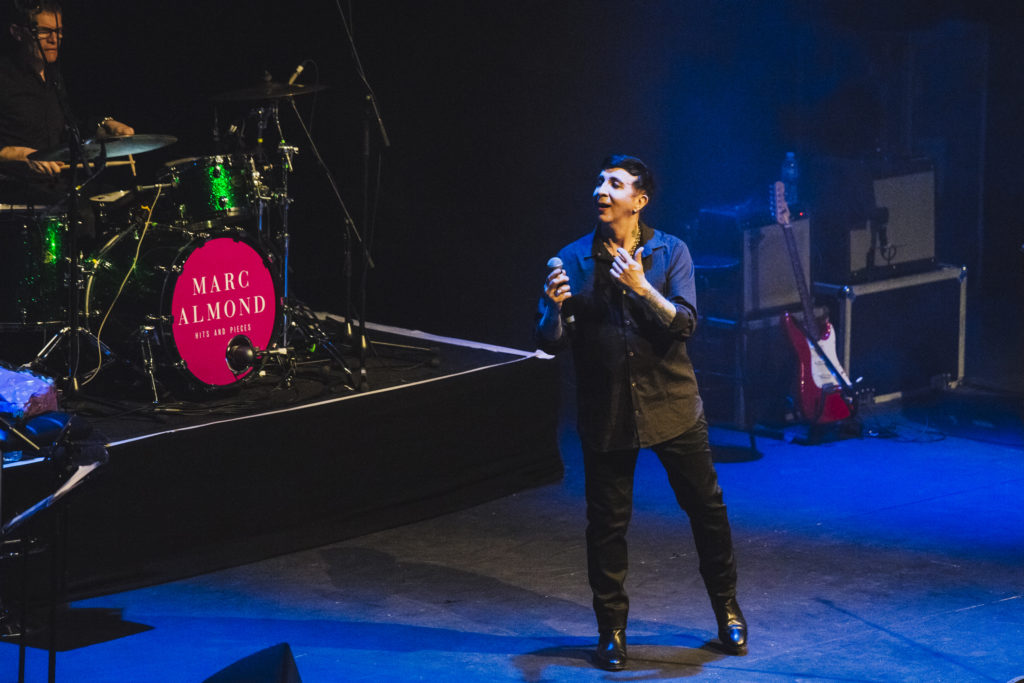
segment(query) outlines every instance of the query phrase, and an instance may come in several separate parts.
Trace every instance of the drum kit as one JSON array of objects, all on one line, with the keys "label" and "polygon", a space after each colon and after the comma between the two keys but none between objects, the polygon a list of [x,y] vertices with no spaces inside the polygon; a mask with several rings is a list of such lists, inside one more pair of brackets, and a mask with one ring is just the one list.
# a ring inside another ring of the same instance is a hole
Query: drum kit
[{"label": "drum kit", "polygon": [[[297,148],[285,143],[278,116],[278,101],[326,87],[265,82],[258,86],[224,93],[213,99],[254,105],[249,115],[256,118],[259,143],[246,151],[184,158],[168,162],[157,173],[155,183],[90,196],[78,206],[89,205],[100,241],[93,253],[73,253],[76,241],[66,215],[25,205],[0,206],[8,230],[0,249],[17,257],[11,267],[4,268],[0,327],[58,329],[27,366],[51,373],[56,360],[66,389],[74,391],[97,378],[111,365],[130,366],[136,378],[145,378],[155,404],[168,392],[190,398],[219,395],[276,365],[289,382],[298,363],[308,360],[314,348],[325,351],[344,372],[346,388],[354,387],[353,377],[338,350],[308,310],[292,298],[289,291],[288,177]],[[77,157],[100,168],[166,146],[177,140],[168,135],[136,135],[84,141]],[[33,153],[32,159],[69,162],[67,147]],[[268,153],[261,144],[265,130],[276,132],[281,143]]]}]

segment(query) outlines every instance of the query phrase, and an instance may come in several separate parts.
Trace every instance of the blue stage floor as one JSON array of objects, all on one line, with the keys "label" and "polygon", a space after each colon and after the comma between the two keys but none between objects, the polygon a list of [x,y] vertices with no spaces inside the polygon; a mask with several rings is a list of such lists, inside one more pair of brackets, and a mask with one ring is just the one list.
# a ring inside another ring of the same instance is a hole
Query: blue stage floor
[{"label": "blue stage floor", "polygon": [[[62,639],[69,648],[57,654],[58,681],[199,681],[264,648],[288,642],[302,681],[573,681],[596,680],[861,681],[1008,681],[1024,674],[1019,644],[1024,640],[1024,505],[1024,440],[1019,397],[993,396],[963,388],[913,404],[891,405],[865,418],[882,437],[804,446],[760,438],[761,457],[718,464],[734,529],[740,568],[740,600],[750,623],[750,655],[740,658],[722,656],[707,643],[715,637],[713,616],[698,576],[689,528],[678,511],[657,460],[648,454],[640,459],[631,546],[630,667],[615,675],[592,668],[588,655],[596,639],[584,569],[582,484],[579,444],[570,428],[561,430],[565,480],[455,513],[314,549],[177,582],[73,603]],[[46,680],[46,651],[28,648],[28,680]],[[15,679],[17,647],[0,644],[0,678]],[[714,442],[744,444],[745,435],[714,430]]]}]

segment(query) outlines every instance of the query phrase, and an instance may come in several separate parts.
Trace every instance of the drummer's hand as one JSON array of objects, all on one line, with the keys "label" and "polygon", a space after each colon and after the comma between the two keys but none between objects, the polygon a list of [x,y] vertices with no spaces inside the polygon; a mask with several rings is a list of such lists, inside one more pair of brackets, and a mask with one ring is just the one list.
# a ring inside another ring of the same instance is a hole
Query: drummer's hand
[{"label": "drummer's hand", "polygon": [[100,126],[100,133],[101,137],[105,135],[114,136],[127,136],[134,135],[135,133],[133,128],[125,124],[115,120],[109,119]]},{"label": "drummer's hand", "polygon": [[46,176],[56,176],[60,174],[63,169],[63,165],[59,162],[53,161],[43,161],[27,160],[31,172]]},{"label": "drummer's hand", "polygon": [[7,161],[18,161],[26,163],[31,172],[38,175],[49,176],[57,176],[61,171],[61,163],[54,161],[40,161],[29,159],[29,155],[37,151],[33,148],[16,146],[8,146],[3,148],[0,154],[0,159]]}]

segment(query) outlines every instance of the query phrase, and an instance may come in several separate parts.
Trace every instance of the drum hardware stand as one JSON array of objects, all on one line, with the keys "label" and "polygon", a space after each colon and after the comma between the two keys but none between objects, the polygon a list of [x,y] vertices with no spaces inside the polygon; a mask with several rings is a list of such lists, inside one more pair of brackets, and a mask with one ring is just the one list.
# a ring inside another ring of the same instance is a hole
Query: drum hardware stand
[{"label": "drum hardware stand", "polygon": [[[281,253],[281,278],[283,289],[282,304],[281,346],[288,346],[290,284],[289,280],[290,240],[288,217],[291,201],[288,191],[288,175],[293,171],[292,158],[299,152],[296,147],[287,144],[280,124],[278,102],[274,101],[267,106],[260,106],[250,112],[257,120],[257,144],[250,162],[257,194],[257,235],[266,241],[268,248],[273,246],[269,233],[269,227],[264,227],[264,215],[269,204],[276,204],[280,211],[280,227],[277,237],[280,243]],[[256,169],[256,159],[267,165],[268,159],[263,144],[265,131],[272,126],[276,128],[279,138],[277,149],[280,159],[280,167],[279,188],[266,192],[257,181],[259,173]],[[270,81],[269,72],[266,76],[266,82]]]},{"label": "drum hardware stand", "polygon": [[[68,372],[64,389],[72,394],[77,394],[79,390],[78,377],[81,338],[85,337],[92,342],[101,358],[112,354],[95,336],[81,325],[79,309],[82,285],[81,268],[78,250],[78,234],[80,218],[81,187],[78,182],[79,164],[85,165],[89,160],[84,159],[83,142],[79,130],[62,90],[57,82],[56,69],[47,69],[47,80],[54,85],[64,117],[69,140],[68,155],[70,178],[67,213],[68,246],[69,250],[67,283],[67,306],[68,324],[54,335],[27,366],[32,369],[39,367],[64,339],[69,339]],[[106,148],[100,140],[100,153],[94,163],[96,170],[85,182],[97,176],[106,163]]]},{"label": "drum hardware stand", "polygon": [[260,361],[260,366],[257,372],[261,378],[266,375],[266,370],[265,365],[267,360],[272,358],[279,368],[283,368],[283,376],[278,383],[277,388],[291,388],[294,382],[295,375],[297,374],[298,364],[296,357],[290,348],[282,346],[282,347],[268,349],[261,352],[257,351],[254,357]]},{"label": "drum hardware stand", "polygon": [[249,156],[250,171],[253,177],[253,184],[255,189],[256,211],[256,229],[258,238],[261,244],[269,245],[270,241],[265,232],[264,219],[264,214],[266,210],[266,203],[273,198],[268,193],[269,188],[262,184],[262,177],[256,166],[256,161],[254,156]]},{"label": "drum hardware stand", "polygon": [[[279,346],[262,350],[252,344],[251,340],[244,335],[238,335],[230,341],[225,354],[227,363],[233,374],[238,377],[251,368],[262,376],[266,373],[265,364],[268,359],[273,358],[279,367],[285,368],[284,377],[279,384],[289,388],[292,384],[299,365],[295,352],[291,347]],[[344,371],[346,380],[345,388],[354,391],[353,375],[345,364],[340,354],[325,333],[319,329],[314,318],[312,322],[307,321],[307,329],[303,330],[293,321],[300,333],[314,339],[315,343],[323,347],[331,357]]]},{"label": "drum hardware stand", "polygon": [[[345,374],[347,387],[354,390],[356,386],[352,372],[346,363],[341,352],[330,338],[320,327],[315,317],[300,313],[292,301],[290,283],[290,248],[289,211],[292,200],[289,195],[288,178],[293,169],[293,158],[298,152],[298,148],[287,143],[280,123],[279,106],[276,100],[267,107],[257,108],[259,130],[257,152],[264,155],[262,146],[263,132],[272,125],[276,128],[279,138],[277,149],[280,156],[279,188],[274,191],[270,198],[280,208],[280,226],[277,237],[281,247],[282,311],[281,346],[290,351],[293,339],[291,332],[293,328],[305,338],[324,350]],[[322,167],[326,170],[326,166],[300,116],[300,122]],[[333,179],[328,171],[328,178],[336,196],[344,209],[344,205]],[[365,368],[360,357],[360,373],[365,377]],[[289,98],[294,109],[294,98]]]},{"label": "drum hardware stand", "polygon": [[139,327],[139,337],[140,353],[143,360],[143,367],[145,372],[148,377],[153,395],[153,404],[156,405],[160,403],[155,374],[155,368],[152,349],[152,338],[155,333],[155,327],[150,325],[144,325]]},{"label": "drum hardware stand", "polygon": [[313,342],[309,346],[323,349],[341,368],[346,376],[346,388],[354,391],[358,388],[353,374],[345,363],[341,352],[327,333],[322,329],[316,316],[305,306],[300,307],[296,306],[292,309],[294,313],[291,324],[299,335],[305,338],[307,342]]},{"label": "drum hardware stand", "polygon": [[282,345],[288,347],[288,340],[290,297],[289,269],[290,263],[290,243],[289,222],[288,218],[291,200],[288,191],[288,176],[293,170],[292,159],[298,152],[297,147],[287,144],[280,123],[278,105],[275,101],[271,108],[273,121],[277,129],[279,137],[278,151],[281,157],[280,191],[273,195],[280,207],[280,217],[281,225],[279,237],[282,243],[282,302]]},{"label": "drum hardware stand", "polygon": [[[75,394],[79,391],[78,376],[78,368],[81,355],[81,339],[87,339],[99,358],[101,368],[115,359],[111,349],[94,335],[80,323],[79,301],[83,284],[81,276],[82,270],[78,255],[73,250],[72,255],[68,260],[70,272],[66,277],[66,285],[68,289],[68,323],[54,334],[38,352],[34,358],[22,367],[41,372],[45,371],[47,361],[51,355],[66,339],[69,344],[70,356],[68,360],[68,375],[64,378],[67,383],[64,388]],[[76,241],[73,237],[70,240],[73,245]],[[74,232],[73,226],[69,229]]]},{"label": "drum hardware stand", "polygon": [[[260,356],[264,361],[269,357],[274,357],[278,365],[284,368],[284,375],[278,384],[278,388],[282,387],[291,388],[294,382],[294,378],[297,373],[298,364],[295,356],[288,347],[281,347],[277,349],[269,349]],[[259,371],[260,376],[264,376],[266,371],[262,367]]]},{"label": "drum hardware stand", "polygon": [[[77,348],[80,337],[84,336],[91,342],[101,360],[101,368],[113,361],[115,357],[111,349],[83,327],[68,325],[59,330],[43,347],[37,354],[33,360],[23,365],[25,368],[40,372],[45,369],[45,364],[51,354],[59,347],[60,343],[66,339],[70,338],[75,356],[79,354],[81,348]],[[70,387],[72,392],[78,392],[77,373],[71,374],[69,370],[69,375],[66,379],[74,382]]]}]

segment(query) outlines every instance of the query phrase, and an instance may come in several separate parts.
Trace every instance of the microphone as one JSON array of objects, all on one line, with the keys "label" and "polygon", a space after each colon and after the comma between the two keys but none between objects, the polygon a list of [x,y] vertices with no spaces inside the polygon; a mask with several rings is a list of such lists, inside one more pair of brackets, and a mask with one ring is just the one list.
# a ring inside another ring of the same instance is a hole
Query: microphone
[{"label": "microphone", "polygon": [[140,185],[135,187],[135,192],[142,192],[160,189],[164,189],[173,188],[177,187],[177,182],[172,182],[168,183],[158,183],[150,185]]},{"label": "microphone", "polygon": [[236,335],[229,343],[225,351],[225,358],[230,370],[236,377],[247,371],[271,356],[288,356],[291,350],[287,347],[270,348],[262,350],[255,346],[246,335]]},{"label": "microphone", "polygon": [[288,80],[286,84],[290,86],[294,84],[298,77],[304,69],[304,64],[300,63],[295,70]]},{"label": "microphone", "polygon": [[[562,302],[561,311],[562,318],[568,330],[572,331],[575,326],[575,317],[574,312],[575,304],[571,296]],[[564,264],[560,258],[556,256],[548,260],[547,265],[551,269],[559,268],[563,268]]]}]

